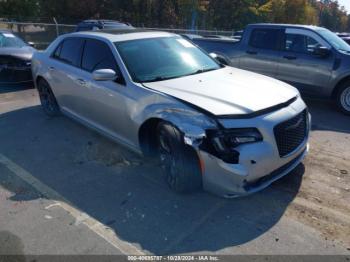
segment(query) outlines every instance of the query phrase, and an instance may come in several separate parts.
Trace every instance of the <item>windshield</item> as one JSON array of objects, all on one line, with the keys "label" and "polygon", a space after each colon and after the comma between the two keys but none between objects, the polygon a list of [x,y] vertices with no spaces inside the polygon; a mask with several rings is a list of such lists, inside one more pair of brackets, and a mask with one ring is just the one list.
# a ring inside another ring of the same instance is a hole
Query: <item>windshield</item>
[{"label": "windshield", "polygon": [[319,34],[325,38],[334,48],[341,51],[350,52],[350,47],[344,40],[339,37],[334,33],[328,30],[324,29],[319,29],[321,30],[317,30]]},{"label": "windshield", "polygon": [[27,44],[22,40],[13,34],[9,32],[10,33],[5,32],[7,33],[0,33],[0,48],[11,47],[16,47],[20,48],[26,46]]},{"label": "windshield", "polygon": [[153,82],[195,74],[202,73],[208,71],[219,69],[220,65],[213,59],[188,41],[180,37],[165,37],[163,38],[158,38],[135,40],[120,42],[116,42],[115,44],[131,76],[135,82]]}]

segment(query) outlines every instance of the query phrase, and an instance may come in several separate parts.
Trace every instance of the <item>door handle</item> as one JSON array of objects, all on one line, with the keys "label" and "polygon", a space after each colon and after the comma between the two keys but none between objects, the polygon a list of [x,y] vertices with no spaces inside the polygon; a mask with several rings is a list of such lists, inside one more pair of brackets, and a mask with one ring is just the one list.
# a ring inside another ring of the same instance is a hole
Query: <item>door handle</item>
[{"label": "door handle", "polygon": [[248,54],[255,55],[258,53],[256,51],[248,50],[245,52]]},{"label": "door handle", "polygon": [[86,81],[82,79],[78,79],[76,80],[78,84],[82,86],[86,86]]},{"label": "door handle", "polygon": [[283,56],[283,58],[290,60],[294,60],[298,58],[295,56],[290,56],[286,55],[288,56]]},{"label": "door handle", "polygon": [[56,69],[54,67],[50,66],[49,69],[49,71],[54,71]]}]

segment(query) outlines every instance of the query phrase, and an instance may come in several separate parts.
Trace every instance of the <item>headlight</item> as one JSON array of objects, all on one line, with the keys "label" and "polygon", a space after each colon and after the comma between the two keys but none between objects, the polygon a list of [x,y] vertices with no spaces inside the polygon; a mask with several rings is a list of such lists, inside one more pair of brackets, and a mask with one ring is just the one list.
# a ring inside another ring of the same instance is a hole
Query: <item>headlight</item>
[{"label": "headlight", "polygon": [[263,138],[260,132],[255,128],[249,128],[245,129],[231,129],[227,130],[219,131],[213,134],[211,134],[211,139],[216,150],[221,151],[225,151],[229,149],[235,148],[240,145],[249,143],[253,143],[258,142],[263,140]]},{"label": "headlight", "polygon": [[255,143],[263,140],[261,133],[255,128],[244,128],[240,129],[215,130],[207,130],[207,141],[206,145],[210,153],[228,163],[237,164],[239,161],[239,152],[235,148],[243,144],[251,143]]}]

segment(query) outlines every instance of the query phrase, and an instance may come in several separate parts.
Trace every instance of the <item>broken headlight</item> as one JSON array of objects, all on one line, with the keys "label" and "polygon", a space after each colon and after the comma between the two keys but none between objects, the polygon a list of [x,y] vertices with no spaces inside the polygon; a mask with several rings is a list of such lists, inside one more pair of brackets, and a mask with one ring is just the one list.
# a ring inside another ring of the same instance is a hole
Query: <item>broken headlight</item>
[{"label": "broken headlight", "polygon": [[224,151],[227,149],[234,148],[240,145],[244,144],[258,142],[263,140],[262,136],[260,132],[255,128],[249,128],[245,129],[231,129],[227,130],[219,131],[211,135],[211,138],[214,148],[219,151]]},{"label": "broken headlight", "polygon": [[263,140],[261,133],[255,128],[242,128],[240,129],[211,130],[207,131],[207,137],[208,139],[207,144],[210,149],[210,153],[218,157],[224,161],[230,163],[237,164],[239,161],[239,152],[235,148],[239,146],[239,145],[258,142]]}]

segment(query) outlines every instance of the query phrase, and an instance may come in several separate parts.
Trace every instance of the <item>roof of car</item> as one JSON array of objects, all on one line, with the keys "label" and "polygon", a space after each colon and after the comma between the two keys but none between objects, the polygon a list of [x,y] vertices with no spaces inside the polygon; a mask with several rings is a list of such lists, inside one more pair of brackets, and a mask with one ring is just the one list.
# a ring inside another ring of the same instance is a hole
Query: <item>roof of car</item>
[{"label": "roof of car", "polygon": [[100,24],[122,24],[129,25],[131,24],[119,21],[111,20],[106,20],[88,19],[90,20],[85,20],[80,22],[79,24],[95,24],[99,23]]},{"label": "roof of car", "polygon": [[145,30],[133,29],[129,29],[127,30],[100,30],[94,31],[78,32],[70,34],[72,35],[76,35],[95,36],[99,36],[107,39],[113,42],[119,42],[131,40],[144,39],[152,38],[167,37],[175,36],[175,34],[170,33],[166,32],[156,31]]},{"label": "roof of car", "polygon": [[265,23],[257,23],[255,24],[251,24],[248,26],[259,26],[264,27],[262,26],[276,27],[281,28],[281,27],[285,28],[285,27],[302,28],[311,29],[313,30],[318,29],[322,29],[322,27],[320,27],[312,25],[308,25],[292,24],[283,24]]},{"label": "roof of car", "polygon": [[181,34],[181,36],[185,37],[190,39],[203,38],[203,36],[194,34]]}]

